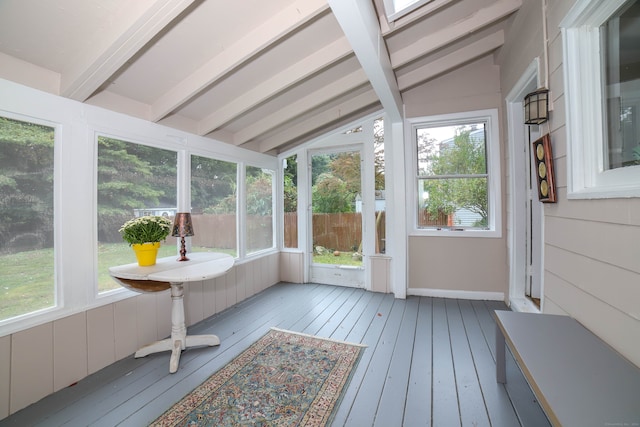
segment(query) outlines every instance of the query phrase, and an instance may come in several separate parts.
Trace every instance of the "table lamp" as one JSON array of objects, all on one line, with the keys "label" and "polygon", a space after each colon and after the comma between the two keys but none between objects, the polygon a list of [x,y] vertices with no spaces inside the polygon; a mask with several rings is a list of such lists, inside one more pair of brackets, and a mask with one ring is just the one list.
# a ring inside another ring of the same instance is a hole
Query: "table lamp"
[{"label": "table lamp", "polygon": [[189,260],[186,256],[185,237],[194,235],[192,221],[190,213],[177,213],[174,222],[172,233],[171,235],[174,237],[180,237],[181,241],[180,258],[178,258],[178,261],[187,261]]}]

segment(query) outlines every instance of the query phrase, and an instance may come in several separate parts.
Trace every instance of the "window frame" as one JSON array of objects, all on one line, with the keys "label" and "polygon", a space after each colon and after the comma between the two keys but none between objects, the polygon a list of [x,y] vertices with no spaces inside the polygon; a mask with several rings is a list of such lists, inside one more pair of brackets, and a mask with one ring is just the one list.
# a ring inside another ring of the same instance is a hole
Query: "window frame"
[{"label": "window frame", "polygon": [[[278,212],[277,208],[278,192],[277,193],[278,170],[263,166],[260,166],[248,163],[243,163],[242,184],[241,188],[242,194],[237,196],[240,203],[238,208],[242,213],[238,220],[241,224],[242,232],[239,237],[242,248],[242,257],[248,259],[264,254],[277,249],[277,218]],[[272,231],[271,246],[251,251],[248,246],[247,229],[248,220],[247,219],[248,214],[247,210],[248,206],[247,202],[248,190],[246,184],[246,171],[248,167],[259,168],[264,174],[267,170],[271,176],[271,187],[272,197],[271,210],[272,214],[271,223]]]},{"label": "window frame", "polygon": [[563,76],[565,84],[565,94],[567,145],[567,199],[578,199],[640,197],[640,166],[634,166],[605,170],[605,152],[607,141],[604,69],[606,59],[601,56],[602,42],[600,27],[629,0],[611,0],[607,2],[596,0],[578,0],[560,23],[563,46]]},{"label": "window frame", "polygon": [[[465,112],[413,118],[405,120],[405,126],[407,153],[407,181],[412,186],[410,208],[407,213],[411,236],[467,237],[502,238],[502,219],[500,141],[498,114],[498,109],[487,109]],[[418,173],[417,162],[417,129],[422,128],[470,123],[473,122],[485,122],[486,138],[485,144],[486,150],[488,187],[487,191],[489,211],[488,229],[470,229],[456,230],[418,227],[418,190],[421,177]]]},{"label": "window frame", "polygon": [[95,182],[94,189],[95,228],[94,236],[95,266],[93,286],[93,295],[88,296],[96,301],[117,301],[125,296],[138,294],[120,285],[118,287],[101,291],[99,288],[99,275],[98,232],[99,228],[98,219],[98,190],[99,178],[98,174],[99,158],[99,137],[115,139],[129,144],[133,144],[161,150],[170,151],[176,153],[176,208],[180,205],[181,190],[180,181],[181,183],[181,168],[184,167],[180,160],[181,155],[181,151],[178,147],[172,146],[167,141],[163,141],[152,137],[143,137],[139,135],[135,135],[103,128],[98,126],[92,126],[94,157],[94,178]]},{"label": "window frame", "polygon": [[396,9],[396,0],[383,0],[386,14],[388,21],[391,22],[395,21],[410,13],[426,4],[433,2],[435,0],[413,0],[413,2],[404,7],[400,9]]},{"label": "window frame", "polygon": [[63,160],[61,144],[63,131],[63,127],[61,123],[55,121],[33,116],[0,109],[0,116],[13,120],[54,128],[53,165],[53,182],[51,187],[53,192],[53,273],[53,297],[54,301],[52,305],[5,319],[0,319],[0,332],[7,330],[12,331],[16,322],[30,326],[39,324],[39,319],[65,312],[64,295],[61,277],[60,237],[62,210],[59,200],[61,191],[62,173],[61,163]]}]

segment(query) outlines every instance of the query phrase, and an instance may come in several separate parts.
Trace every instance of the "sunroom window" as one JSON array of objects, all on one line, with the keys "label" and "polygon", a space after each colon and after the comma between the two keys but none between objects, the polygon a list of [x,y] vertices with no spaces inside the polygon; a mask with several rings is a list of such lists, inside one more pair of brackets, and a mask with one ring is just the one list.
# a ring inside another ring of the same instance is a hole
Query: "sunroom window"
[{"label": "sunroom window", "polygon": [[457,235],[482,235],[494,237],[500,235],[500,212],[499,151],[497,128],[497,115],[495,110],[419,119],[412,119],[411,133],[414,144],[415,220],[415,229],[417,233],[440,234],[444,232],[455,231]]},{"label": "sunroom window", "polygon": [[[104,136],[98,136],[98,179],[97,183],[98,201],[98,291],[103,292],[121,287],[109,276],[108,267],[130,263],[135,259],[129,246],[122,238],[118,230],[124,222],[135,217],[150,215],[164,216],[173,219],[177,209],[177,152]],[[175,238],[168,237],[166,242],[161,242],[159,257],[175,255],[177,251]]]},{"label": "sunroom window", "polygon": [[271,170],[250,166],[246,166],[246,234],[247,254],[249,254],[274,247],[274,224],[273,207],[274,181],[273,179],[275,172]]},{"label": "sunroom window", "polygon": [[196,155],[191,155],[191,203],[195,234],[192,238],[192,251],[198,252],[203,251],[223,252],[237,257],[237,202],[236,198],[237,184],[237,172],[238,168],[236,163],[219,160]]},{"label": "sunroom window", "polygon": [[640,42],[640,0],[614,0],[603,2],[596,0],[578,0],[561,23],[564,44],[563,59],[567,116],[567,132],[568,198],[640,197],[640,68],[640,52],[637,48]]},{"label": "sunroom window", "polygon": [[0,218],[0,278],[0,321],[56,306],[56,287],[54,261],[54,149],[55,127],[4,117],[0,117]]},{"label": "sunroom window", "polygon": [[626,4],[603,25],[602,32],[606,54],[605,62],[606,78],[608,141],[605,162],[605,169],[613,169],[640,165],[640,50],[640,1],[633,1]]}]

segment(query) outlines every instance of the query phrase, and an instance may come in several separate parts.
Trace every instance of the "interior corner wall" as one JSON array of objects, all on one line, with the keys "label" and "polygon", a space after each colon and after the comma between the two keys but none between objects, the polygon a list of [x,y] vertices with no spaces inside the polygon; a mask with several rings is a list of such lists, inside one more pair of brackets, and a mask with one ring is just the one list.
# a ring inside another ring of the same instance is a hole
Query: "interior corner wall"
[{"label": "interior corner wall", "polygon": [[[409,235],[408,249],[408,294],[430,294],[430,290],[436,290],[473,297],[474,292],[480,295],[506,295],[508,288],[508,277],[505,224],[503,219],[501,238],[433,237]],[[502,98],[500,87],[499,67],[494,64],[491,56],[474,62],[454,72],[449,73],[427,83],[403,93],[406,106],[406,117],[411,118],[494,108],[501,110]],[[500,139],[502,148],[504,139],[502,133]],[[504,151],[501,147],[501,160],[504,156]],[[411,200],[407,200],[407,205],[412,206]],[[501,207],[504,219],[505,208]],[[500,170],[505,171],[504,163]],[[505,188],[504,180],[501,187]]]},{"label": "interior corner wall", "polygon": [[[640,368],[640,313],[638,309],[640,298],[640,245],[640,198],[611,199],[567,199],[567,143],[565,103],[565,87],[563,73],[563,43],[559,24],[576,0],[560,0],[549,3],[547,14],[549,65],[549,87],[553,104],[549,124],[557,189],[557,203],[544,205],[543,264],[544,262],[542,308],[545,313],[569,315],[580,322]],[[501,69],[501,83],[504,93],[508,93],[534,58],[539,57],[544,68],[544,45],[541,2],[524,2],[505,38],[506,42],[498,59]]]}]

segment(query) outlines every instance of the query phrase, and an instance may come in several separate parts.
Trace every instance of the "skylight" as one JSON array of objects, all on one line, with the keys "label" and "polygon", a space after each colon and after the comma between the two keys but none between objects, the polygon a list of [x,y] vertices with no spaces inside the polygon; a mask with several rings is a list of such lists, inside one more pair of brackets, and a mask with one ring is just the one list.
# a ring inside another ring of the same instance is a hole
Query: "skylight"
[{"label": "skylight", "polygon": [[433,0],[384,0],[384,3],[387,16],[387,19],[391,22],[398,19],[423,5],[428,3]]}]

